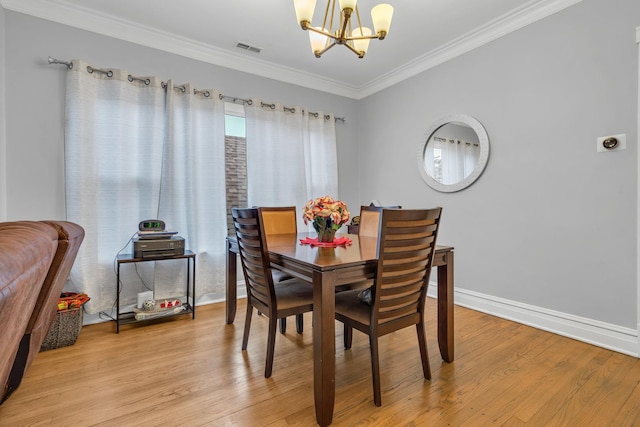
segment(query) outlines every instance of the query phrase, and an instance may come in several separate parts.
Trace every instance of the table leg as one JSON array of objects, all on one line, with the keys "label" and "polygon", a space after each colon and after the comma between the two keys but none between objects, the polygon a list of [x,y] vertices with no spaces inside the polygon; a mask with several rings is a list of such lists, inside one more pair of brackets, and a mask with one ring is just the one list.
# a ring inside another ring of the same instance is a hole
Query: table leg
[{"label": "table leg", "polygon": [[226,324],[232,324],[235,318],[237,305],[237,254],[231,250],[231,245],[227,240],[226,269],[226,293],[225,298],[226,306]]},{"label": "table leg", "polygon": [[314,392],[316,416],[317,423],[321,426],[328,426],[332,421],[335,397],[335,288],[336,276],[335,272],[313,272],[313,279],[314,306],[313,315],[313,341],[314,363]]},{"label": "table leg", "polygon": [[[187,269],[190,263],[192,266],[192,275],[191,279],[192,289],[192,319],[195,319],[196,294],[196,260],[195,255],[191,258],[187,258],[188,262]],[[189,285],[189,281],[187,281],[187,289]],[[188,302],[188,297],[187,300]]]},{"label": "table leg", "polygon": [[450,363],[454,360],[454,305],[453,301],[454,265],[454,255],[453,251],[448,251],[445,256],[447,260],[445,264],[437,267],[438,272],[438,339],[440,352],[443,360]]}]

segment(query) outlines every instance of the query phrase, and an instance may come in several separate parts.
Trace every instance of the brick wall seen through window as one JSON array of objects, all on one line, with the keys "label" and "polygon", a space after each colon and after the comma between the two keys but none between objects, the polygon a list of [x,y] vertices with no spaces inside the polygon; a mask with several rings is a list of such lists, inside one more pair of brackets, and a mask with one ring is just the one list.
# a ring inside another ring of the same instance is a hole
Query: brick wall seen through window
[{"label": "brick wall seen through window", "polygon": [[235,235],[231,213],[232,207],[238,207],[242,208],[247,207],[248,200],[247,195],[247,172],[246,149],[246,141],[244,129],[244,117],[232,116],[226,116],[225,161],[226,201],[228,235]]}]

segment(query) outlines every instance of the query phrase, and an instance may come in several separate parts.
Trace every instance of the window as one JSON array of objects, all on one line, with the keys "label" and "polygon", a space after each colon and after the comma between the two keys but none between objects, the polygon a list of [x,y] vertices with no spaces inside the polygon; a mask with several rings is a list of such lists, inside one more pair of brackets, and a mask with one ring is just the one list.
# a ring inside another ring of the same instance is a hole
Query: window
[{"label": "window", "polygon": [[235,235],[231,213],[232,207],[247,207],[248,202],[247,197],[247,168],[246,145],[246,130],[244,112],[244,106],[230,103],[225,103],[225,167],[226,195],[227,227],[229,235]]}]

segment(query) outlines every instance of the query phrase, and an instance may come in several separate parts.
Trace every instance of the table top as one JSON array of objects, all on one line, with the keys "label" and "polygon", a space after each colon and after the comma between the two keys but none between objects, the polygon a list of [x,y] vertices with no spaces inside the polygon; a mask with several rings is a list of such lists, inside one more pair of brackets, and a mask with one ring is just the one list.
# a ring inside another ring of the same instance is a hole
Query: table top
[{"label": "table top", "polygon": [[[307,237],[315,237],[315,233],[300,233],[296,234],[269,235],[269,251],[272,257],[281,257],[306,264],[320,270],[334,269],[338,267],[346,267],[376,261],[377,237],[359,236],[355,234],[347,234],[337,235],[348,237],[353,241],[350,245],[333,247],[321,247],[300,243],[301,240]],[[452,251],[454,247],[437,245],[436,252]]]},{"label": "table top", "polygon": [[[309,237],[316,237],[316,233],[308,232],[294,234],[271,235],[269,239],[274,241],[270,245],[270,250],[278,245],[278,251],[287,250],[291,251],[293,247],[294,243],[301,245],[300,240]],[[373,245],[373,249],[371,249],[372,240],[376,238],[366,237],[360,237],[356,234],[338,233],[336,237],[349,237],[353,242],[351,246],[357,242],[359,247],[361,242],[366,251],[373,250],[375,251],[375,244]],[[445,252],[454,250],[453,246],[436,244],[436,252]],[[238,243],[235,235],[231,235],[226,237],[227,240],[236,244]],[[318,249],[320,247],[313,247],[314,249]],[[311,247],[310,245],[302,245],[304,246]],[[332,248],[322,248],[325,249],[334,249]]]},{"label": "table top", "polygon": [[330,269],[339,266],[343,266],[356,265],[376,260],[376,238],[368,237],[364,237],[360,238],[356,235],[344,235],[351,239],[352,243],[346,246],[326,247],[313,246],[308,244],[303,244],[299,241],[309,236],[316,235],[313,233],[299,233],[296,235],[291,234],[275,235],[269,236],[269,251],[272,255],[279,256],[311,265],[315,268],[320,269]]}]

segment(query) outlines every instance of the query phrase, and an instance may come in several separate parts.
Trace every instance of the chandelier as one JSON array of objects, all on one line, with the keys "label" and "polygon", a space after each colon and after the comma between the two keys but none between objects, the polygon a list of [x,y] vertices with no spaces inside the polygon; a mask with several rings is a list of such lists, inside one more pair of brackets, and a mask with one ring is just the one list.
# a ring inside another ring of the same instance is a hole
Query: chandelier
[{"label": "chandelier", "polygon": [[[309,30],[310,43],[314,54],[318,59],[328,50],[337,44],[345,46],[361,58],[366,54],[370,40],[376,38],[382,41],[388,33],[394,8],[388,4],[379,4],[372,9],[371,13],[375,34],[368,28],[362,26],[356,0],[339,0],[338,20],[333,18],[336,12],[336,0],[327,0],[322,27],[311,27],[311,22],[317,0],[293,0],[297,19],[303,30]],[[352,17],[355,11],[357,23],[352,24]],[[334,30],[334,20],[337,21]]]}]

